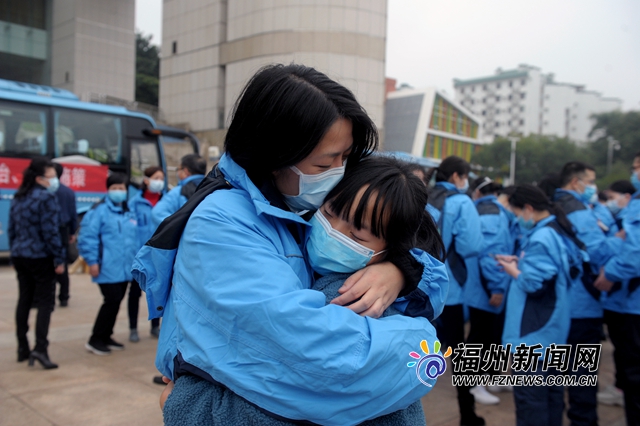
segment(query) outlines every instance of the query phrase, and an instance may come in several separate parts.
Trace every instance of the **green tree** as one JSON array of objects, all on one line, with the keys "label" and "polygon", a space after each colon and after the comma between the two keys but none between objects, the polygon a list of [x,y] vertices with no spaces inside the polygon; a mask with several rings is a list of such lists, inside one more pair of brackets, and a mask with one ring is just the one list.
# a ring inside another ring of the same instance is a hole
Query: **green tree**
[{"label": "green tree", "polygon": [[135,97],[136,101],[158,106],[159,81],[159,50],[158,46],[151,44],[152,35],[145,36],[141,33],[136,33],[136,88]]},{"label": "green tree", "polygon": [[[564,138],[534,135],[530,135],[519,140],[516,146],[516,171],[515,176],[516,184],[533,183],[540,181],[546,175],[552,173],[558,173],[566,162],[573,160],[584,161],[587,157],[587,151]],[[499,137],[491,144],[487,145],[471,159],[473,163],[482,167],[480,173],[499,179],[509,175],[511,144],[508,139]]]}]

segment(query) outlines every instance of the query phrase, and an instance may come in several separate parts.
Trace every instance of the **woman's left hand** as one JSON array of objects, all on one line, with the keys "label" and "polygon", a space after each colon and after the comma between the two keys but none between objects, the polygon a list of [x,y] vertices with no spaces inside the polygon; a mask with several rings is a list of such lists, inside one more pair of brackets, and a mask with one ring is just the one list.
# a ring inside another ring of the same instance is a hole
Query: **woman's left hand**
[{"label": "woman's left hand", "polygon": [[169,379],[168,377],[164,376],[162,378],[163,382],[167,384],[160,397],[160,407],[162,411],[164,408],[165,403],[169,395],[172,391],[174,386],[174,382]]},{"label": "woman's left hand", "polygon": [[512,277],[517,279],[521,272],[518,268],[518,262],[507,256],[501,257],[496,256],[496,260],[502,267],[506,273]]},{"label": "woman's left hand", "polygon": [[384,262],[368,266],[356,272],[346,280],[342,287],[338,290],[341,295],[331,301],[331,303],[343,306],[357,300],[357,301],[346,307],[363,316],[368,316],[374,318],[379,318],[388,307],[396,300],[404,285],[404,278],[402,273],[396,266],[389,262]]}]

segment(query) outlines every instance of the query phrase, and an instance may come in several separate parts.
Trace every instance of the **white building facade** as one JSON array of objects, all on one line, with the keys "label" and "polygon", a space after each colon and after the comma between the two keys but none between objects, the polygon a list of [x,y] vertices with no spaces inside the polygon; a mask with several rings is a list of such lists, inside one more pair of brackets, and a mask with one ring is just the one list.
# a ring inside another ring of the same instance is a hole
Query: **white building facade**
[{"label": "white building facade", "polygon": [[593,121],[590,115],[620,109],[622,101],[612,98],[603,98],[599,93],[585,90],[583,86],[555,82],[552,74],[544,75],[539,68],[523,64],[513,70],[496,70],[496,75],[466,80],[454,79],[455,95],[456,100],[475,114],[483,118],[483,134],[485,140],[492,141],[495,136],[499,136],[539,134],[566,137],[576,142],[584,142],[588,140]]},{"label": "white building facade", "polygon": [[223,130],[228,124],[233,105],[241,90],[251,76],[265,64],[293,62],[313,66],[351,89],[378,126],[382,127],[384,121],[386,18],[387,0],[348,0],[344,1],[312,0],[302,2],[291,0],[165,0],[163,14],[163,36],[160,78],[160,107],[169,123],[185,125],[198,134],[215,139],[216,130]]}]

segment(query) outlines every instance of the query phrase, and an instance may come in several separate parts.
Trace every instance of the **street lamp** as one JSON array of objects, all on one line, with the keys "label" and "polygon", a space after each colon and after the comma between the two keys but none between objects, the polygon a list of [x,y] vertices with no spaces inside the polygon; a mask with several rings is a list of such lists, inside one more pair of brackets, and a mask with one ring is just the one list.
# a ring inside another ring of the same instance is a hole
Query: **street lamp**
[{"label": "street lamp", "polygon": [[515,177],[516,157],[516,142],[517,142],[519,138],[512,136],[508,138],[511,142],[510,166],[509,185],[515,185]]},{"label": "street lamp", "polygon": [[616,150],[620,150],[621,146],[618,141],[613,138],[612,136],[608,136],[607,139],[608,143],[607,162],[607,174],[608,176],[611,172],[612,165],[613,159],[613,151]]}]

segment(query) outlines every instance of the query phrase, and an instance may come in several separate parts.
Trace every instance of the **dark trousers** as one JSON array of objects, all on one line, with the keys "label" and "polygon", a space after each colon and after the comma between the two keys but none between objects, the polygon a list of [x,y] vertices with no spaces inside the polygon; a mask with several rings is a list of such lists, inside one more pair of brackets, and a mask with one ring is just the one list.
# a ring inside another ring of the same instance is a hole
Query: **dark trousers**
[{"label": "dark trousers", "polygon": [[[513,392],[516,409],[516,414],[517,426],[537,426],[541,425],[556,426],[562,426],[564,403],[564,388],[561,386],[513,386]],[[542,371],[541,362],[538,366],[537,372],[514,372],[514,375],[518,374],[527,375],[538,375],[545,376],[558,374],[555,369],[550,369],[546,372]]]},{"label": "dark trousers", "polygon": [[[139,309],[139,300],[142,293],[141,289],[139,285],[136,281],[132,281],[129,291],[128,302],[128,307],[129,323],[130,329],[137,329],[137,325]],[[160,318],[154,318],[151,322],[151,327],[158,327],[160,323]]]},{"label": "dark trousers", "polygon": [[[439,318],[440,322],[440,330],[438,330],[438,336],[443,340],[446,345],[456,349],[459,343],[464,343],[464,319],[463,304],[457,305],[449,305],[445,306],[442,313]],[[475,412],[475,399],[470,393],[470,386],[457,386],[456,388],[460,413],[462,419],[470,415]],[[453,375],[465,374],[467,373],[456,373],[454,370]]]},{"label": "dark trousers", "polygon": [[29,353],[29,346],[27,335],[29,329],[28,322],[30,310],[34,301],[38,310],[36,325],[36,343],[34,350],[43,353],[47,353],[48,342],[47,338],[51,314],[54,308],[55,294],[55,272],[52,257],[34,259],[13,257],[12,261],[17,273],[19,288],[19,297],[16,312],[16,331],[18,343],[18,350],[23,353]]},{"label": "dark trousers", "polygon": [[[567,414],[570,420],[572,426],[595,426],[598,424],[597,409],[597,393],[598,386],[568,386],[569,406]],[[602,334],[602,318],[582,318],[580,319],[572,319],[567,343],[572,346],[572,354],[568,374],[580,376],[584,375],[597,374],[597,372],[592,373],[586,368],[580,367],[577,372],[573,372],[572,367],[577,344],[596,344],[600,343]]]},{"label": "dark trousers", "polygon": [[[499,314],[494,313],[471,307],[469,307],[470,331],[467,339],[467,343],[478,344],[483,344],[483,350],[481,356],[484,357],[484,352],[490,348],[491,344],[500,345],[501,341],[504,323],[504,310]],[[493,375],[502,373],[497,371],[491,370],[484,372],[481,371],[479,374],[488,374]]]},{"label": "dark trousers", "polygon": [[628,314],[621,314],[616,312],[604,310],[604,318],[610,339],[614,347],[614,361],[616,369],[616,386],[624,391],[625,411],[627,425],[640,426],[640,315]]},{"label": "dark trousers", "polygon": [[93,333],[90,339],[89,343],[97,342],[108,343],[113,333],[113,330],[122,299],[123,300],[129,282],[121,282],[123,283],[105,284],[98,284],[103,297],[103,303],[98,313],[93,329]]},{"label": "dark trousers", "polygon": [[[69,300],[69,282],[68,267],[65,261],[65,268],[63,274],[57,275],[55,279],[60,285],[60,289],[58,299],[62,302]],[[66,226],[60,228],[61,240],[66,253],[68,251],[69,241],[69,228]]]}]

